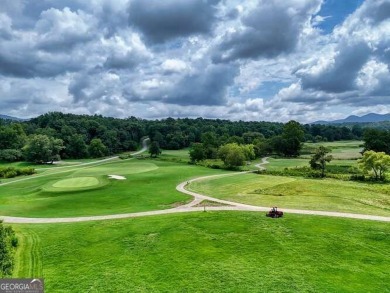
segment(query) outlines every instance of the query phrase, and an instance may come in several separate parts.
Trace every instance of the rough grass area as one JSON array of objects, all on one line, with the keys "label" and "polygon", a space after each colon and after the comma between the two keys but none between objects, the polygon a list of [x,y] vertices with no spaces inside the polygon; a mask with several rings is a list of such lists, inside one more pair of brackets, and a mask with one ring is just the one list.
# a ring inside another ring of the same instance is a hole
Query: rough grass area
[{"label": "rough grass area", "polygon": [[280,219],[266,218],[263,213],[221,212],[200,212],[190,214],[170,215],[113,221],[52,225],[20,225],[15,227],[19,234],[23,234],[22,251],[18,256],[18,267],[14,277],[45,277],[46,292],[233,292],[328,292],[388,292],[388,282],[390,278],[390,226],[386,223],[367,221],[308,216],[288,215]]},{"label": "rough grass area", "polygon": [[[110,161],[98,166],[95,165],[46,170],[43,174],[34,175],[26,180],[0,186],[0,215],[31,217],[62,217],[100,215],[124,213],[166,209],[188,201],[191,197],[175,191],[176,184],[194,177],[223,173],[221,171],[185,164],[155,160],[119,160]],[[52,186],[61,182],[75,184],[75,178],[96,177],[100,181],[98,186],[68,190],[66,187],[57,188]],[[128,180],[107,180],[110,174],[125,176]]]},{"label": "rough grass area", "polygon": [[304,158],[309,158],[310,154],[314,153],[315,149],[322,145],[332,150],[331,155],[337,160],[353,160],[358,159],[362,157],[361,153],[362,149],[363,141],[338,141],[334,142],[327,142],[309,143],[305,143],[302,152]]},{"label": "rough grass area", "polygon": [[171,161],[182,162],[186,163],[190,161],[189,150],[189,148],[184,148],[186,149],[176,150],[162,150],[162,154],[159,157],[159,159],[164,160]]},{"label": "rough grass area", "polygon": [[329,179],[306,179],[299,177],[289,177],[250,174],[244,175],[214,178],[193,182],[185,187],[190,190],[222,199],[243,203],[262,206],[275,206],[287,208],[292,208],[318,210],[348,212],[367,214],[390,216],[390,184],[375,184],[354,182]]},{"label": "rough grass area", "polygon": [[262,165],[268,170],[272,170],[270,171],[278,170],[282,170],[285,168],[292,168],[305,166],[309,166],[309,161],[308,159],[298,158],[269,158],[267,159],[269,163],[269,164]]},{"label": "rough grass area", "polygon": [[[289,168],[306,167],[310,166],[309,163],[309,159],[301,158],[269,158],[267,159],[269,163],[270,164],[265,164],[264,167],[268,170],[282,170],[285,168]],[[358,165],[356,160],[332,160],[331,162],[327,163],[326,167],[331,166],[340,166],[357,167]]]}]

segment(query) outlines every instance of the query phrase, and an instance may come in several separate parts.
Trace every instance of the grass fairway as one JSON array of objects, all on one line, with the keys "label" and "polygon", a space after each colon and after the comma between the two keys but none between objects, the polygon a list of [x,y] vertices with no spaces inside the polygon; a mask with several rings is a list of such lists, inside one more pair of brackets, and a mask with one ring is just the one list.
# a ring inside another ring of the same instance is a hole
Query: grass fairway
[{"label": "grass fairway", "polygon": [[335,211],[390,216],[390,184],[376,184],[362,183],[329,179],[306,179],[299,177],[294,177],[272,176],[252,174],[245,174],[245,175],[216,178],[194,182],[186,187],[190,190],[222,199],[243,203],[261,206],[275,206],[287,208],[308,209],[314,210]]},{"label": "grass fairway", "polygon": [[170,215],[113,221],[52,225],[13,225],[22,238],[15,277],[45,277],[46,292],[231,292],[387,292],[390,275],[390,226],[386,223],[346,219],[290,215],[278,220],[266,218],[263,213],[223,212],[200,212],[193,214]]},{"label": "grass fairway", "polygon": [[[54,168],[33,176],[28,180],[13,183],[8,185],[0,186],[0,215],[31,217],[62,217],[100,215],[135,212],[164,209],[170,208],[191,199],[191,197],[175,191],[176,184],[191,178],[212,174],[219,174],[224,172],[186,164],[155,160],[121,160],[117,159],[97,166],[93,165],[60,169]],[[117,175],[126,176],[126,180],[108,179],[108,175]]]}]

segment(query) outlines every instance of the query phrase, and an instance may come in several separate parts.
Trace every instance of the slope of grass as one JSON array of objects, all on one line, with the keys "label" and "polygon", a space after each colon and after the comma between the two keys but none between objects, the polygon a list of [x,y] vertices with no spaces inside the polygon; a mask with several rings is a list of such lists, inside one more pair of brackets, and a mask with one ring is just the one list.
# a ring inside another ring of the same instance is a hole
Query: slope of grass
[{"label": "slope of grass", "polygon": [[[13,183],[8,185],[0,186],[0,215],[32,217],[61,217],[99,215],[134,212],[163,209],[169,208],[179,203],[189,201],[191,197],[180,193],[175,190],[176,185],[184,180],[199,176],[222,173],[222,171],[184,164],[154,160],[121,160],[117,159],[98,166],[94,165],[61,169],[51,169],[28,180]],[[85,190],[65,189],[60,191],[52,186],[64,180],[73,180],[73,178],[90,177],[96,177],[101,184]],[[107,175],[124,175],[127,180],[120,180],[108,179]]]},{"label": "slope of grass", "polygon": [[35,251],[42,251],[34,256],[40,258],[34,263],[42,263],[42,270],[29,270],[31,254],[26,249],[17,261],[25,267],[14,275],[20,277],[45,277],[46,292],[214,292],[365,292],[388,292],[390,257],[390,226],[386,223],[344,219],[290,215],[278,220],[266,218],[263,213],[221,212],[201,212],[194,214],[171,215],[112,221],[54,225],[20,225],[15,227],[18,232],[32,238],[39,238]]},{"label": "slope of grass", "polygon": [[329,179],[306,179],[299,177],[289,177],[251,174],[244,174],[246,175],[223,177],[204,180],[194,182],[187,186],[187,189],[222,199],[243,203],[262,206],[277,206],[287,208],[292,208],[359,213],[390,216],[390,184],[376,184],[362,183]]}]

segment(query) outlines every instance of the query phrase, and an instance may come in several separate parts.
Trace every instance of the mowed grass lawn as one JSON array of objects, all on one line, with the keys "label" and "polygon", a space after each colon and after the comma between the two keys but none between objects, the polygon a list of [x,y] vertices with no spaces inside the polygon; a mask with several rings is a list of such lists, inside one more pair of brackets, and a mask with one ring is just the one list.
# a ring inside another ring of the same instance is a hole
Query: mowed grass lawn
[{"label": "mowed grass lawn", "polygon": [[22,242],[14,277],[44,277],[47,292],[177,292],[322,292],[389,292],[390,266],[390,226],[386,223],[368,221],[296,215],[288,215],[280,219],[265,218],[264,213],[242,212],[199,212],[193,213],[108,221],[66,224],[24,225],[14,225]]},{"label": "mowed grass lawn", "polygon": [[198,181],[192,183],[186,187],[189,190],[212,196],[221,199],[259,206],[274,206],[290,208],[346,212],[390,216],[390,184],[374,184],[354,182],[329,179],[306,179],[299,177],[291,177],[275,176],[252,174],[244,174],[236,176],[220,177]]},{"label": "mowed grass lawn", "polygon": [[[8,185],[0,186],[0,215],[31,217],[64,217],[112,214],[164,209],[189,201],[191,197],[175,191],[176,184],[191,178],[212,174],[219,174],[224,172],[191,165],[147,159],[143,160],[121,160],[117,159],[100,165],[94,165],[48,170],[41,174],[34,175],[30,178],[24,177],[17,178],[13,180],[23,179],[25,181],[15,182]],[[126,180],[109,179],[107,175],[118,175],[126,177]]]}]

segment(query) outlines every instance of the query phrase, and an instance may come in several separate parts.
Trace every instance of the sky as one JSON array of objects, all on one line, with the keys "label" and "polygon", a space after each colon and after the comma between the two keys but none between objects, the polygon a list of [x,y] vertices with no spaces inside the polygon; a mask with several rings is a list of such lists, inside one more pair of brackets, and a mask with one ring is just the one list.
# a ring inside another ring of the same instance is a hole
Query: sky
[{"label": "sky", "polygon": [[303,123],[343,118],[350,115],[363,115],[371,112],[390,113],[390,0],[141,0],[1,0],[0,13],[0,114],[28,118],[54,111],[79,114],[94,114],[122,118],[133,116],[148,119],[157,119],[169,117],[197,117],[252,121],[272,121],[285,122],[293,119]]}]

